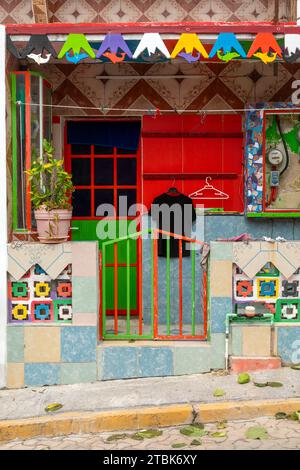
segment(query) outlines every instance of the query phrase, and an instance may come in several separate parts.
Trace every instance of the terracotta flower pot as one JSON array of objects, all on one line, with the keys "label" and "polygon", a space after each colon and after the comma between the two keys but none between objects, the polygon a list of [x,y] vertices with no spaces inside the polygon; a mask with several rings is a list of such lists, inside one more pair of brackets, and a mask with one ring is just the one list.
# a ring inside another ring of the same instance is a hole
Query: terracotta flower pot
[{"label": "terracotta flower pot", "polygon": [[54,209],[49,211],[45,209],[39,209],[34,211],[35,218],[37,223],[38,239],[43,243],[61,243],[67,241],[69,237],[69,232],[72,215],[72,210],[62,209]]}]

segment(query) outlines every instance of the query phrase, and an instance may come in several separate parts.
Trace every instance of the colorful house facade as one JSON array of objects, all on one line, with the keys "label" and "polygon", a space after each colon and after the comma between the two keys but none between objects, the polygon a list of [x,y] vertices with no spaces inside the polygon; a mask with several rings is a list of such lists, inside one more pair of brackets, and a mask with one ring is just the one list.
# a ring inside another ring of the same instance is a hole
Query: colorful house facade
[{"label": "colorful house facade", "polygon": [[[0,274],[2,293],[0,327],[1,387],[14,388],[129,378],[196,374],[222,368],[235,371],[278,367],[300,361],[300,119],[299,88],[300,30],[296,2],[215,0],[199,2],[114,0],[105,2],[31,1],[8,4],[0,13],[0,78],[3,91],[0,98],[1,191],[1,265],[7,267]],[[73,212],[69,240],[53,244],[41,243],[38,237],[26,169],[42,154],[43,139],[53,142],[56,158],[62,159],[76,189],[72,197]],[[166,230],[154,213],[154,204],[173,199],[194,207],[190,227],[180,233],[172,227]]]}]

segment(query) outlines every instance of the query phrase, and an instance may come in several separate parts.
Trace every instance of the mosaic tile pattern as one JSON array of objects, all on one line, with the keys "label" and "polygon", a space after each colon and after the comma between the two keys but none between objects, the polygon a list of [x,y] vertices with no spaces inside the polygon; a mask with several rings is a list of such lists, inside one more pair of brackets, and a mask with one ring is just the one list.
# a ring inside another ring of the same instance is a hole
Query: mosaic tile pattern
[{"label": "mosaic tile pattern", "polygon": [[9,274],[8,285],[8,295],[9,303],[8,307],[10,323],[31,322],[72,322],[72,266],[68,265],[61,273],[57,279],[52,280],[40,266],[36,263],[18,282]]},{"label": "mosaic tile pattern", "polygon": [[[287,108],[292,108],[296,106],[289,102],[288,103],[278,102],[272,103],[268,103],[259,103],[254,105],[255,110],[246,113],[246,124],[245,161],[247,172],[245,191],[246,207],[248,213],[259,213],[263,211],[263,112],[258,109]],[[291,83],[288,81],[286,85],[287,92],[291,95]],[[277,98],[278,94],[273,96]]]},{"label": "mosaic tile pattern", "polygon": [[275,322],[296,322],[300,321],[300,306],[299,293],[300,277],[299,270],[291,277],[287,279],[282,275],[272,263],[267,263],[267,265],[259,271],[258,275],[251,279],[238,267],[234,265],[234,271],[233,290],[235,302],[238,307],[239,312],[244,310],[242,306],[251,305],[256,307],[257,312],[262,310],[266,313],[273,313]]}]

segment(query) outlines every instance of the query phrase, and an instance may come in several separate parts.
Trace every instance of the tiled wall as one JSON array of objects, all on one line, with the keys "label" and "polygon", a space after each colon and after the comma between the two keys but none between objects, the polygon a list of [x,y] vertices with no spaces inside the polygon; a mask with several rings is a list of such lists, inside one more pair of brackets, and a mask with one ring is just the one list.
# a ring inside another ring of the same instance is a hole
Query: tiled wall
[{"label": "tiled wall", "polygon": [[8,325],[7,329],[8,343],[8,366],[7,387],[16,388],[26,386],[38,386],[56,384],[63,384],[95,381],[97,377],[96,347],[98,336],[98,261],[98,251],[97,244],[93,242],[77,242],[72,244],[73,268],[73,316],[72,323],[55,324],[47,325],[39,323],[29,324]]},{"label": "tiled wall", "polygon": [[[97,22],[101,23],[118,22],[163,22],[196,21],[273,21],[275,12],[275,0],[269,0],[182,0],[60,0],[47,0],[49,21],[66,23]],[[33,23],[32,0],[3,0],[0,6],[0,23]],[[289,17],[288,1],[281,1],[279,11],[279,21],[286,21]]]},{"label": "tiled wall", "polygon": [[[249,103],[262,101],[267,102],[290,101],[293,90],[292,85],[293,81],[298,79],[298,66],[286,63],[279,63],[266,65],[261,62],[241,62],[233,61],[227,64],[211,63],[174,63],[138,64],[130,63],[115,64],[101,63],[97,64],[59,65],[51,65],[45,64],[42,68],[35,64],[30,65],[32,69],[43,73],[53,86],[53,101],[55,105],[76,107],[71,109],[65,108],[54,109],[54,114],[65,115],[102,115],[101,106],[114,109],[104,112],[108,115],[131,115],[142,114],[129,110],[138,109],[150,110],[158,108],[163,110],[184,109],[188,110],[211,109],[217,110],[242,109]],[[152,75],[169,75],[168,79],[157,78],[151,79]],[[104,79],[95,79],[102,75]],[[147,80],[143,79],[143,75],[147,75]],[[86,109],[96,107],[101,109]],[[108,79],[112,75],[114,79]]]}]

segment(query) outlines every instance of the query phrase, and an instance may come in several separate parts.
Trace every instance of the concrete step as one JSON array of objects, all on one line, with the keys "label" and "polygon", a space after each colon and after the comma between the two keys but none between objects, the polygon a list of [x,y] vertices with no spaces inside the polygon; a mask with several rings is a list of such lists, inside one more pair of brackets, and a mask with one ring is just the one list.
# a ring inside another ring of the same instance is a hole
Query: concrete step
[{"label": "concrete step", "polygon": [[272,356],[268,357],[247,357],[231,356],[230,363],[231,371],[235,373],[246,372],[255,370],[276,369],[281,368],[282,365],[280,357],[276,357]]}]

